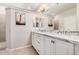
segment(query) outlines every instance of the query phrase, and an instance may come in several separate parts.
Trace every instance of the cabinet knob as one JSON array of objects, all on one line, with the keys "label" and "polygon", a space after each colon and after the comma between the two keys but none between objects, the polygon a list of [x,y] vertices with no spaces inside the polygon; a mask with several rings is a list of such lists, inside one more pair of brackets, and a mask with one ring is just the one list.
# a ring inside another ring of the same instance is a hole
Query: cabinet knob
[{"label": "cabinet knob", "polygon": [[38,43],[40,44],[39,40]]},{"label": "cabinet knob", "polygon": [[56,42],[52,40],[51,39],[51,43],[55,44],[54,43]]}]

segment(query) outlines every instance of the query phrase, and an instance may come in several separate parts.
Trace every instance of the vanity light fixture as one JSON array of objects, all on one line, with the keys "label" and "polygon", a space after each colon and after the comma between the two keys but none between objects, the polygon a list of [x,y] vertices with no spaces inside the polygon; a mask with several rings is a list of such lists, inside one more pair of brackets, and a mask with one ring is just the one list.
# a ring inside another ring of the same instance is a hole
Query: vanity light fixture
[{"label": "vanity light fixture", "polygon": [[47,4],[42,4],[42,6],[41,4],[37,10],[37,12],[42,13],[48,10],[48,8]]}]

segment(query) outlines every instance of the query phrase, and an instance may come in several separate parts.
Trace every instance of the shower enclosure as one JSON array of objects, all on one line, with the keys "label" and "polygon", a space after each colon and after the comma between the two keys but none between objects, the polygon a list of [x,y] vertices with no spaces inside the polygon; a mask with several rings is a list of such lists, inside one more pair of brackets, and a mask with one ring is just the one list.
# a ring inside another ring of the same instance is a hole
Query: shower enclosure
[{"label": "shower enclosure", "polygon": [[0,6],[0,50],[2,50],[6,48],[5,44],[6,40],[6,31],[5,33],[6,29],[6,25],[5,21],[6,23],[5,14],[5,7],[4,6]]}]

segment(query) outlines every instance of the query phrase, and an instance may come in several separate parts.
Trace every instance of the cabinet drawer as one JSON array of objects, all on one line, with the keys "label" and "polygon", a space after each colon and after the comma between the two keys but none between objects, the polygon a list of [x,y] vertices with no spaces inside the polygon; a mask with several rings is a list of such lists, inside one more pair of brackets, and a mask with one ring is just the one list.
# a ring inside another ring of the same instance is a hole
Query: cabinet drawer
[{"label": "cabinet drawer", "polygon": [[33,45],[33,46],[40,55],[40,48],[41,50],[40,43],[39,45],[36,41]]},{"label": "cabinet drawer", "polygon": [[32,45],[37,48],[40,49],[40,42],[36,40],[32,40]]},{"label": "cabinet drawer", "polygon": [[35,50],[40,54],[40,50],[38,49]]},{"label": "cabinet drawer", "polygon": [[40,54],[40,50],[38,46],[35,44],[33,46],[38,53]]},{"label": "cabinet drawer", "polygon": [[36,46],[39,50],[41,47],[40,44],[41,46],[40,42],[36,41],[35,42]]},{"label": "cabinet drawer", "polygon": [[44,45],[40,44],[44,41],[40,41],[44,39],[43,38],[42,35],[35,33],[33,34],[32,35],[32,44],[33,46],[39,54],[41,54],[41,50],[43,50],[42,47]]}]

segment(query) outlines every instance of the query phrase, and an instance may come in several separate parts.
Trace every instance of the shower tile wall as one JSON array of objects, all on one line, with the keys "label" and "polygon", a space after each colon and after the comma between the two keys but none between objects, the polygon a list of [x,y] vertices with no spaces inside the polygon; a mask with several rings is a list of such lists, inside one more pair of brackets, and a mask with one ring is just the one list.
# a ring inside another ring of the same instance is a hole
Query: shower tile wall
[{"label": "shower tile wall", "polygon": [[[1,9],[0,11],[0,42],[4,42],[5,40],[5,28],[6,30],[5,25],[5,15],[3,11]],[[3,12],[3,13],[2,14],[2,12]]]}]

